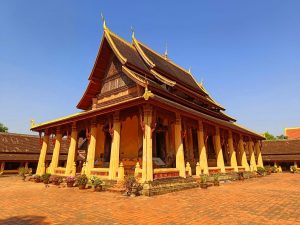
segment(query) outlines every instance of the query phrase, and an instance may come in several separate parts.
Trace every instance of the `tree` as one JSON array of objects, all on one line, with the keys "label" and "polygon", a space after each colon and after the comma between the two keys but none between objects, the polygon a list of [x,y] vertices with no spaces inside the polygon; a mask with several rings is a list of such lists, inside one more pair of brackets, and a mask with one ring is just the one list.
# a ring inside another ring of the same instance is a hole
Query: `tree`
[{"label": "tree", "polygon": [[264,135],[267,141],[268,140],[276,140],[276,137],[268,132],[265,132]]},{"label": "tree", "polygon": [[1,123],[0,124],[0,132],[8,132],[8,128]]},{"label": "tree", "polygon": [[280,140],[285,139],[287,139],[287,136],[286,136],[282,134],[283,135],[277,136],[275,137]]}]

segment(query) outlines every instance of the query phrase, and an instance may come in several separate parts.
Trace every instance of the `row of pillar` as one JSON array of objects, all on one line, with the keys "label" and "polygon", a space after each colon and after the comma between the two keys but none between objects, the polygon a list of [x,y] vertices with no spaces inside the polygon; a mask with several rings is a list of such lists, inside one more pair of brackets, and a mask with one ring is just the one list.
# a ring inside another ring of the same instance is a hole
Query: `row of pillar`
[{"label": "row of pillar", "polygon": [[[149,104],[143,107],[143,125],[142,123],[143,132],[142,182],[150,181],[153,180],[152,144],[152,108]],[[117,174],[119,167],[120,139],[120,126],[119,112],[113,113],[113,126],[110,130],[112,137],[111,151],[109,169],[109,179],[115,180],[117,178]],[[264,167],[263,166],[259,143],[254,143],[251,141],[249,145],[250,159],[250,167],[248,164],[244,147],[244,143],[242,138],[240,138],[238,145],[240,151],[241,163],[245,170],[256,170],[258,166]],[[186,177],[186,172],[182,132],[182,123],[180,114],[176,114],[175,129],[175,136],[176,166],[181,177]],[[94,120],[91,124],[90,137],[86,163],[83,169],[85,174],[90,175],[91,171],[94,167],[94,161],[95,157],[97,129],[96,123]],[[76,155],[77,133],[76,124],[72,125],[71,139],[68,153],[67,164],[65,170],[65,175],[75,175],[76,171],[76,163],[75,159]],[[204,136],[203,123],[199,119],[198,124],[197,138],[198,136],[199,164],[201,169],[200,173],[209,174]],[[53,174],[58,166],[59,158],[59,154],[61,146],[62,135],[58,129],[56,133],[56,139],[51,162],[49,168],[49,172]],[[220,134],[220,128],[216,125],[215,140],[217,163],[217,167],[220,168],[221,172],[225,172],[225,167],[221,145]],[[49,134],[45,131],[37,171],[36,173],[40,175],[45,172],[45,161],[49,140]],[[230,162],[235,171],[238,171],[237,161],[233,143],[232,131],[229,130],[228,142],[230,155]],[[256,166],[256,159],[255,161],[254,148],[258,155],[258,162]]]}]

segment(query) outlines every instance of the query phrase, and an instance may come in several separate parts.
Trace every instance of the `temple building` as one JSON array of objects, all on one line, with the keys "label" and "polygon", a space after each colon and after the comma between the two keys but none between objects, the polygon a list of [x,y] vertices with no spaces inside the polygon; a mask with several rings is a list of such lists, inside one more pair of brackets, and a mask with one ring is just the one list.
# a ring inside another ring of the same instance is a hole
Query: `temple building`
[{"label": "temple building", "polygon": [[[18,173],[18,167],[25,167],[31,169],[35,174],[38,163],[40,152],[41,144],[39,136],[35,135],[22,134],[12,133],[8,133],[0,132],[0,175],[5,174],[14,174]],[[63,165],[66,163],[68,150],[66,143],[66,140],[63,140],[61,148],[61,153],[59,159],[59,165]],[[49,149],[45,158],[45,164],[46,166],[51,162],[54,143],[52,140],[49,144]]]},{"label": "temple building", "polygon": [[[225,109],[211,97],[202,84],[198,83],[190,72],[177,65],[165,55],[159,54],[138,40],[133,31],[131,44],[114,33],[106,26],[104,21],[104,30],[99,50],[93,67],[88,79],[89,83],[77,106],[82,112],[39,124],[32,123],[31,131],[39,132],[42,136],[42,143],[37,170],[37,174],[43,174],[46,170],[52,174],[68,176],[81,173],[98,176],[104,179],[114,180],[123,179],[125,174],[134,174],[139,177],[141,182],[147,182],[162,178],[185,177],[194,175],[243,171],[255,171],[258,166],[262,167],[261,141],[264,137],[237,124],[235,119],[225,114]],[[61,154],[61,142],[64,137],[67,141],[68,147],[67,163],[64,167],[59,164],[59,158]],[[50,137],[55,141],[51,162],[48,167],[45,163]],[[86,148],[79,149],[78,140],[85,140]],[[85,159],[81,162],[76,160],[80,154]]]},{"label": "temple building", "polygon": [[295,127],[291,128],[284,128],[284,134],[287,139],[271,140],[266,140],[262,142],[262,148],[263,162],[267,165],[276,166],[280,167],[285,171],[289,171],[291,166],[294,166],[300,170],[300,127]]}]

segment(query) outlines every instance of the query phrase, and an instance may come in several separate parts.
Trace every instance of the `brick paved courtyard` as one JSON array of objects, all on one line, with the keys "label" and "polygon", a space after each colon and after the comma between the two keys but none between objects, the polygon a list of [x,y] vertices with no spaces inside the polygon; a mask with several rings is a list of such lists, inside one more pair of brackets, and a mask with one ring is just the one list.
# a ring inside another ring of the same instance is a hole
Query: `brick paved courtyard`
[{"label": "brick paved courtyard", "polygon": [[21,181],[19,177],[0,177],[0,184],[1,207],[0,214],[0,224],[126,224],[300,224],[300,174],[287,174],[275,174],[265,177],[223,184],[219,187],[212,187],[206,190],[198,188],[154,197],[124,197],[119,194],[106,192],[95,193],[90,190],[81,191],[76,188],[59,188],[55,186],[46,187],[42,184]]}]

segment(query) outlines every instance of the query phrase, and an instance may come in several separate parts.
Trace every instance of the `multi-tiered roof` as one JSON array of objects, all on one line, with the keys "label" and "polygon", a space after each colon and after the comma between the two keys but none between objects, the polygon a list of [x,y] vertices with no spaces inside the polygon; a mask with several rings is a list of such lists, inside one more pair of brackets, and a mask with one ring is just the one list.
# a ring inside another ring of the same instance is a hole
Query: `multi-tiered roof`
[{"label": "multi-tiered roof", "polygon": [[[77,106],[77,108],[85,111],[62,118],[33,126],[32,130],[40,131],[53,125],[61,125],[97,115],[101,111],[106,112],[109,107],[120,107],[125,104],[129,107],[134,101],[139,102],[149,100],[156,104],[161,106],[175,108],[193,115],[218,124],[235,129],[235,130],[261,138],[263,137],[240,126],[235,123],[235,119],[229,116],[224,113],[225,109],[211,97],[202,84],[198,83],[190,72],[184,69],[173,62],[165,55],[161,55],[137,40],[133,32],[131,43],[123,39],[108,29],[104,21],[104,31],[103,35],[94,66],[89,77],[89,83],[84,93]],[[116,57],[121,66],[122,73],[144,90],[144,94],[130,100],[117,102],[112,105],[100,104],[95,108],[93,108],[93,99],[97,99],[103,86],[102,82],[106,75],[112,57]]]}]

